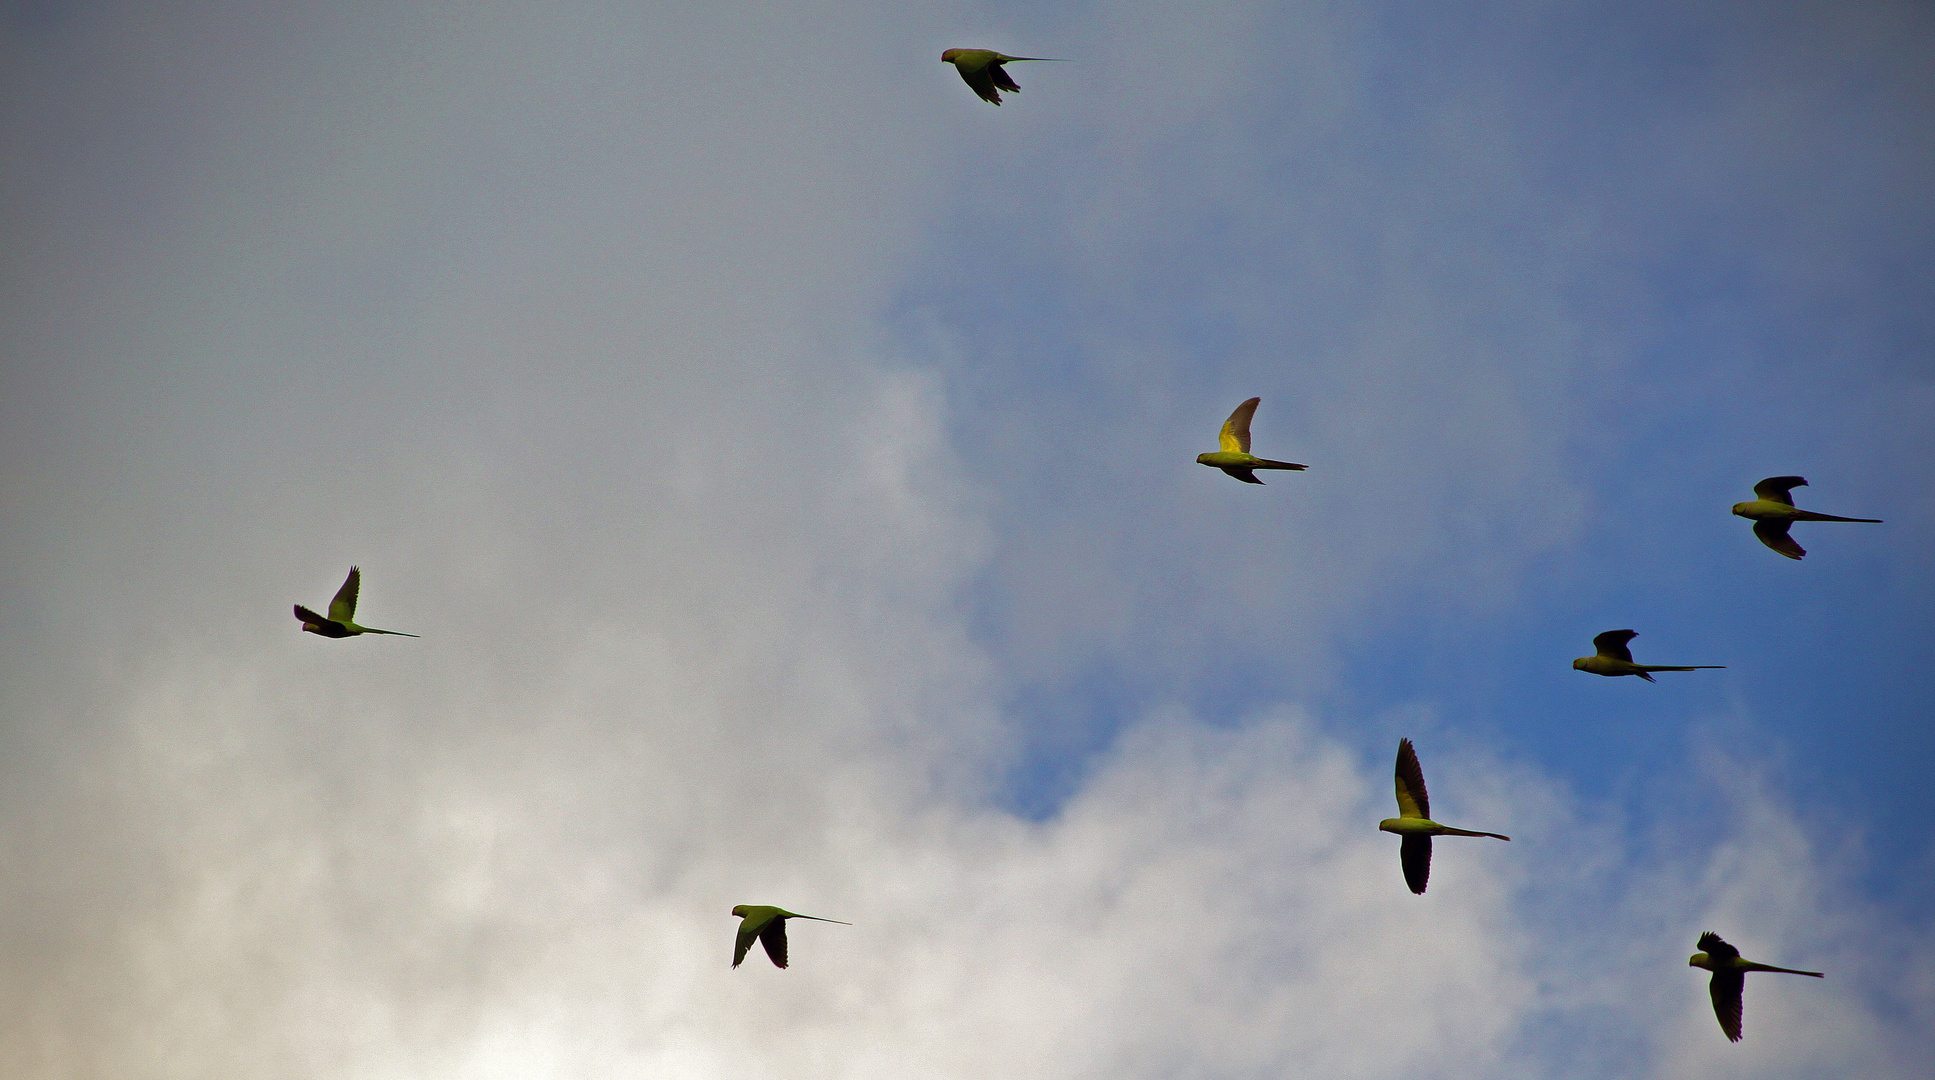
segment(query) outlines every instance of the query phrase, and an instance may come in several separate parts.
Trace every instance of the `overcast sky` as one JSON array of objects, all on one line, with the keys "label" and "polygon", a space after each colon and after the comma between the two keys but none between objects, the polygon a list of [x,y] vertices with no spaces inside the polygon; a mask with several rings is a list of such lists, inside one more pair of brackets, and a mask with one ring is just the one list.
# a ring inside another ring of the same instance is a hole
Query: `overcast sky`
[{"label": "overcast sky", "polygon": [[[582,1078],[1922,1077],[1935,1047],[1935,844],[1922,822],[1935,751],[1928,658],[1935,646],[1935,13],[1924,3],[729,3],[17,2],[0,15],[0,357],[0,1073],[25,1080],[576,1080]],[[1407,892],[1386,818],[1397,738],[1416,740],[1440,820],[1514,840],[1440,840],[1429,893]],[[1727,1043],[1687,956],[1710,929],[1764,961],[1829,974],[1749,980],[1744,1043]],[[1796,526],[1807,560],[1782,560],[1726,510],[1778,474],[1805,475],[1799,506],[1887,523]],[[1253,488],[1193,463],[1237,401],[1256,395],[1255,451],[1312,466]],[[794,923],[791,969],[729,965],[736,903],[771,903],[856,924]],[[360,622],[423,636],[332,641],[300,633],[290,603],[324,606],[353,562],[364,569]],[[1010,69],[1026,91],[990,108],[937,59],[951,45],[1071,59]],[[1625,626],[1640,662],[1727,665],[1644,683],[1571,671],[1596,633]]]}]

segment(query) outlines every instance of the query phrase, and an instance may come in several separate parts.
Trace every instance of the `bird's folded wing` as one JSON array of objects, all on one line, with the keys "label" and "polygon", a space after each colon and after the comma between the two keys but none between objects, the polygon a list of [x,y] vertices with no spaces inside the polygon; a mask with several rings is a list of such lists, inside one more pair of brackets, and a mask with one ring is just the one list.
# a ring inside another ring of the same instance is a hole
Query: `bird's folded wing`
[{"label": "bird's folded wing", "polygon": [[1007,73],[1000,63],[996,63],[989,66],[987,70],[992,83],[1002,90],[1014,93],[1019,93],[1021,89],[1014,81],[1011,75]]},{"label": "bird's folded wing", "polygon": [[353,565],[344,583],[329,605],[329,616],[332,621],[343,622],[352,622],[357,604],[360,584],[360,568]]}]

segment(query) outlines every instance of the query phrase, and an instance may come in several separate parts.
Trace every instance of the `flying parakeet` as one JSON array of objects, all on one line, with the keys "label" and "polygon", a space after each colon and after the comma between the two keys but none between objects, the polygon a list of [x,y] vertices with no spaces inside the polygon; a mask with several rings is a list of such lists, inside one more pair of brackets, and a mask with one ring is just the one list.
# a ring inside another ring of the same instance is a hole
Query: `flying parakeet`
[{"label": "flying parakeet", "polygon": [[1021,57],[1007,55],[989,50],[951,48],[944,51],[941,58],[943,62],[953,64],[965,82],[982,99],[997,106],[1003,103],[999,91],[1019,93],[1021,89],[1004,70],[1003,65],[1010,62],[1023,61],[1057,62],[1056,58]]},{"label": "flying parakeet", "polygon": [[1221,449],[1216,452],[1200,454],[1196,460],[1200,464],[1221,469],[1227,474],[1244,482],[1260,485],[1264,482],[1255,477],[1254,470],[1306,470],[1306,465],[1271,460],[1252,456],[1249,452],[1251,443],[1250,423],[1261,398],[1254,397],[1239,404],[1223,425],[1219,438]]},{"label": "flying parakeet", "polygon": [[1740,1041],[1742,1034],[1744,976],[1749,971],[1788,973],[1823,978],[1822,973],[1776,967],[1742,959],[1737,949],[1712,932],[1704,932],[1696,943],[1702,951],[1689,957],[1689,966],[1704,968],[1712,972],[1709,990],[1716,1016],[1723,1031],[1731,1041]]},{"label": "flying parakeet", "polygon": [[1382,820],[1379,830],[1401,835],[1401,865],[1407,885],[1414,894],[1424,894],[1428,882],[1433,836],[1446,835],[1488,837],[1509,841],[1510,837],[1494,833],[1468,831],[1445,826],[1430,820],[1428,797],[1419,762],[1410,739],[1400,739],[1395,771],[1395,787],[1400,817]]},{"label": "flying parakeet", "polygon": [[1592,639],[1597,652],[1596,656],[1576,658],[1573,662],[1574,669],[1609,677],[1635,675],[1649,682],[1654,682],[1649,672],[1658,671],[1687,671],[1705,669],[1724,669],[1723,665],[1672,666],[1656,665],[1642,665],[1634,663],[1627,643],[1638,634],[1635,630],[1626,629],[1603,632]]},{"label": "flying parakeet", "polygon": [[736,969],[743,961],[756,937],[760,941],[769,957],[777,967],[783,969],[788,966],[788,946],[784,921],[793,918],[802,918],[848,925],[852,924],[834,920],[802,915],[771,906],[751,905],[737,905],[729,914],[743,918],[737,934],[732,967]]},{"label": "flying parakeet", "polygon": [[360,568],[353,565],[345,581],[329,605],[329,614],[326,618],[299,604],[294,606],[294,614],[302,623],[301,630],[330,638],[342,638],[364,634],[375,634],[419,637],[417,635],[360,626],[353,621],[360,585]]},{"label": "flying parakeet", "polygon": [[1880,519],[1863,519],[1834,516],[1795,508],[1789,493],[1793,487],[1807,486],[1807,481],[1800,476],[1767,477],[1753,487],[1757,500],[1735,504],[1731,509],[1734,515],[1754,520],[1753,532],[1765,546],[1791,559],[1799,560],[1807,553],[1789,534],[1791,523],[1798,521],[1882,523]]}]

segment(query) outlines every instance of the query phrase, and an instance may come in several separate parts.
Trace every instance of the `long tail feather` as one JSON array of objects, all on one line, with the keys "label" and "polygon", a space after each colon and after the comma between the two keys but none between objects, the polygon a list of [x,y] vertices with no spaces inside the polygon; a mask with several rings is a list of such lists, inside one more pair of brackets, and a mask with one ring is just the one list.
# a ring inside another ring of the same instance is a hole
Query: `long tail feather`
[{"label": "long tail feather", "polygon": [[1794,516],[1795,520],[1810,521],[1850,522],[1867,523],[1883,523],[1881,519],[1863,519],[1837,516],[1802,510],[1796,510]]}]

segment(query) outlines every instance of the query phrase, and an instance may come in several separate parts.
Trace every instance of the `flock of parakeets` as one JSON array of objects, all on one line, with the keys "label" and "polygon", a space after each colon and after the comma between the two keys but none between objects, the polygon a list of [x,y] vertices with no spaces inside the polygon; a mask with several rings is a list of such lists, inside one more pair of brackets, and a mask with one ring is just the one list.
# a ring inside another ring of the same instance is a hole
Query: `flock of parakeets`
[{"label": "flock of parakeets", "polygon": [[[1379,830],[1401,836],[1400,863],[1405,882],[1414,895],[1426,892],[1434,836],[1489,837],[1509,841],[1503,834],[1454,828],[1431,821],[1427,789],[1413,743],[1406,737],[1399,742],[1394,785],[1400,816],[1380,821]],[[1770,477],[1754,485],[1756,500],[1734,504],[1732,514],[1754,520],[1753,532],[1766,547],[1797,561],[1806,553],[1788,533],[1792,522],[1803,521],[1880,523],[1878,519],[1846,518],[1797,509],[1788,493],[1808,482],[1799,476]],[[1742,960],[1737,949],[1710,931],[1702,934],[1688,965],[1711,971],[1710,994],[1720,1026],[1731,1041],[1741,1040],[1744,976],[1751,970],[1824,977],[1820,974]],[[1254,474],[1259,470],[1303,471],[1308,466],[1252,456],[1250,426],[1260,399],[1253,396],[1237,406],[1221,428],[1218,451],[1200,454],[1197,461],[1248,484],[1263,484]],[[789,966],[785,921],[798,918],[852,925],[764,905],[736,905],[729,914],[740,918],[731,967],[738,968],[757,939],[778,969]],[[353,621],[360,590],[360,569],[354,565],[323,616],[297,603],[293,609],[303,631],[332,639],[375,634],[415,637],[419,635],[362,626]],[[947,49],[941,56],[983,100],[1000,106],[1000,92],[1018,93],[1020,89],[1002,67],[1007,63],[1050,59],[1010,56],[989,50]],[[1624,629],[1603,632],[1593,639],[1596,655],[1573,660],[1574,669],[1609,677],[1634,675],[1653,683],[1651,672],[1711,669],[1719,665],[1672,666],[1635,664],[1628,646],[1636,631]]]}]

